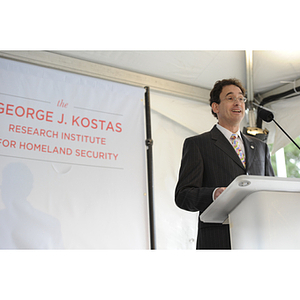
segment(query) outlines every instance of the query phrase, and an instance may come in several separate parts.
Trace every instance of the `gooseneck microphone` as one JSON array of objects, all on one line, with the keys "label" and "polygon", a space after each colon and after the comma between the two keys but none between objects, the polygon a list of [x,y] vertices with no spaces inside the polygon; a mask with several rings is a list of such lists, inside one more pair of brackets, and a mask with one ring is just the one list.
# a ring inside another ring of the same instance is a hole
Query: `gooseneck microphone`
[{"label": "gooseneck microphone", "polygon": [[261,107],[258,111],[258,116],[263,120],[267,122],[271,122],[274,118],[274,116],[272,112],[268,110],[266,110],[262,108]]},{"label": "gooseneck microphone", "polygon": [[300,151],[300,148],[295,142],[285,131],[279,124],[275,121],[273,113],[271,111],[261,108],[258,111],[258,116],[263,120],[266,122],[269,122],[274,121],[274,122],[285,134],[294,144]]}]

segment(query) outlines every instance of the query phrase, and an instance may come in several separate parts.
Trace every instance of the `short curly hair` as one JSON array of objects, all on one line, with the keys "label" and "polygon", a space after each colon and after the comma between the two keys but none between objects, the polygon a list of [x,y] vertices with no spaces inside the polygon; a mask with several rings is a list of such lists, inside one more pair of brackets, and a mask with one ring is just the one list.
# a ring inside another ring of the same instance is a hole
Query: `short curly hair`
[{"label": "short curly hair", "polygon": [[[233,85],[234,85],[240,88],[244,96],[246,91],[242,84],[239,80],[234,78],[232,78],[228,79],[218,80],[215,84],[213,88],[210,93],[210,106],[212,106],[212,103],[216,102],[218,105],[220,102],[220,95],[224,86]],[[217,118],[218,118],[216,112],[215,114],[211,108],[211,110],[212,114]]]}]

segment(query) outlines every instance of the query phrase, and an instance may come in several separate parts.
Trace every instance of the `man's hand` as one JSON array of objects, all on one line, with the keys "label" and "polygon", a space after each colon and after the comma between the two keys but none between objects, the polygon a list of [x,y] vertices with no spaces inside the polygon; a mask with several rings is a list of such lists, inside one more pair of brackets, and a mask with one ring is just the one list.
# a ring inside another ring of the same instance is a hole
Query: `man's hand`
[{"label": "man's hand", "polygon": [[226,188],[224,187],[220,187],[222,188],[217,188],[215,191],[214,196],[214,200],[216,200]]}]

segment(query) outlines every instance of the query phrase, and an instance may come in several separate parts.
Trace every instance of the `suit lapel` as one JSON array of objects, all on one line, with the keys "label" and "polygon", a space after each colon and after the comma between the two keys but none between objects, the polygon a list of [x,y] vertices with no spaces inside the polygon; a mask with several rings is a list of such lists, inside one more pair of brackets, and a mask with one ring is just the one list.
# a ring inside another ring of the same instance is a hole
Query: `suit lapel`
[{"label": "suit lapel", "polygon": [[249,171],[249,167],[250,168],[254,158],[255,157],[256,147],[255,143],[249,139],[246,135],[241,134],[243,139],[246,157],[246,166]]},{"label": "suit lapel", "polygon": [[227,155],[237,164],[242,168],[245,169],[240,159],[234,149],[230,143],[222,133],[218,130],[216,126],[214,126],[214,127],[211,131],[211,136],[214,141],[216,146],[219,148]]}]

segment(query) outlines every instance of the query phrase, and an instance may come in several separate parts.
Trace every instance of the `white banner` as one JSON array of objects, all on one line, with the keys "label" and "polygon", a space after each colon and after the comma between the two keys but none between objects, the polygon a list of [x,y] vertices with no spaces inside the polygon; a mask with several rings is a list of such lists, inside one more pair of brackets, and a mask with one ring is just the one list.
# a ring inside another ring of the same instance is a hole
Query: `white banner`
[{"label": "white banner", "polygon": [[55,248],[78,249],[149,249],[149,238],[146,188],[144,116],[144,89],[22,63],[0,59],[0,165],[1,187],[0,220],[0,249],[51,249]]}]

